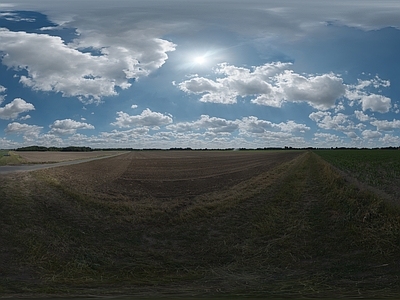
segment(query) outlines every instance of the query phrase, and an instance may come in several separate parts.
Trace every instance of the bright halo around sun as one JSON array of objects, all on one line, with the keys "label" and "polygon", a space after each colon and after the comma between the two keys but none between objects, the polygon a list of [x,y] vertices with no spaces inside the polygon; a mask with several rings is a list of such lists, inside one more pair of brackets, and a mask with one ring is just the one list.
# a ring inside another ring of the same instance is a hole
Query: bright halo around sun
[{"label": "bright halo around sun", "polygon": [[206,63],[206,60],[204,56],[198,56],[194,58],[194,63],[198,65],[202,65]]}]

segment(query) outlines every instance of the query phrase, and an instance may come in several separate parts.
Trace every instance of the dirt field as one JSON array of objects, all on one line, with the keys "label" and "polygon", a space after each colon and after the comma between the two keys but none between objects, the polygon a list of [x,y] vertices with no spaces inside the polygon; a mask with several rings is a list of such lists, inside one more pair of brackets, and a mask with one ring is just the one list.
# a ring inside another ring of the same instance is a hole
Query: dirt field
[{"label": "dirt field", "polygon": [[122,152],[114,151],[104,151],[82,152],[62,152],[50,151],[46,152],[26,151],[20,151],[12,153],[18,154],[26,163],[50,163],[66,161],[93,158],[107,156],[111,156]]},{"label": "dirt field", "polygon": [[84,191],[94,197],[105,200],[106,199],[138,201],[146,201],[150,199],[166,200],[177,199],[185,200],[204,194],[216,191],[226,190],[240,182],[250,179],[298,156],[300,152],[207,152],[157,151],[155,152],[133,152],[108,159],[55,169],[46,171],[48,175],[76,190]]}]

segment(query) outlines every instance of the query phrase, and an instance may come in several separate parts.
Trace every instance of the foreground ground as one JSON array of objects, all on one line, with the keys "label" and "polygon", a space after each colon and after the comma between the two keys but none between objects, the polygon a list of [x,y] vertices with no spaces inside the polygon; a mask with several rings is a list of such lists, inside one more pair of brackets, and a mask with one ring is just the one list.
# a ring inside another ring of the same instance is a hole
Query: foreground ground
[{"label": "foreground ground", "polygon": [[371,297],[394,296],[400,292],[398,277],[400,256],[400,215],[397,206],[387,203],[373,193],[350,185],[327,163],[312,152],[281,151],[217,152],[133,152],[115,157],[67,167],[4,176],[0,177],[0,271],[0,295],[53,294],[128,294],[140,296],[179,295],[216,296],[221,295],[307,297]]}]

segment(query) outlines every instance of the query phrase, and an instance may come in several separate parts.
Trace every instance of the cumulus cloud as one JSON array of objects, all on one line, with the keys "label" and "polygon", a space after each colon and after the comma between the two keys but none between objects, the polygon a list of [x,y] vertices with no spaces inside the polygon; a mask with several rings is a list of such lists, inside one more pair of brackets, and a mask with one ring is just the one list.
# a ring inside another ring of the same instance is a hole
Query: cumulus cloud
[{"label": "cumulus cloud", "polygon": [[[119,36],[120,42],[115,41],[116,37],[111,38],[101,37],[99,33],[93,32],[90,37],[78,39],[73,43],[68,45],[59,37],[46,34],[27,33],[21,31],[15,32],[2,28],[0,32],[0,51],[4,53],[2,63],[8,67],[19,71],[24,70],[28,75],[20,75],[20,83],[35,90],[58,92],[67,97],[76,96],[85,102],[99,102],[102,97],[117,95],[116,88],[126,89],[132,85],[129,80],[148,75],[152,71],[160,67],[168,57],[166,52],[174,50],[175,45],[167,41],[159,39],[146,40],[143,36],[142,40],[133,38],[134,32],[129,36]],[[94,55],[81,51],[87,48],[99,49],[101,55]]]},{"label": "cumulus cloud", "polygon": [[340,137],[334,134],[326,133],[315,133],[314,136],[313,140],[316,141],[320,142],[337,143],[340,141]]},{"label": "cumulus cloud", "polygon": [[100,143],[108,145],[111,144],[128,144],[132,142],[133,139],[137,142],[138,139],[142,138],[148,134],[149,130],[149,128],[143,127],[139,127],[137,128],[121,131],[117,130],[113,130],[110,132],[103,132],[95,139],[90,139],[89,142],[93,143],[94,140],[96,143]]},{"label": "cumulus cloud", "polygon": [[365,114],[361,111],[356,110],[355,112],[354,110],[354,113],[357,119],[360,121],[364,122],[369,120],[370,118],[369,116]]},{"label": "cumulus cloud", "polygon": [[154,112],[147,108],[139,115],[134,115],[132,116],[126,113],[121,111],[117,113],[118,117],[116,118],[116,122],[111,123],[111,125],[117,126],[121,128],[128,128],[134,126],[141,126],[152,127],[163,126],[172,123],[172,118],[169,116],[158,112]]},{"label": "cumulus cloud", "polygon": [[283,124],[283,122],[278,124],[278,125],[282,131],[291,132],[299,132],[303,133],[306,131],[310,130],[310,127],[309,127],[304,124],[299,124],[291,120],[289,121]]},{"label": "cumulus cloud", "polygon": [[4,86],[0,85],[0,105],[4,100],[6,95],[1,95],[7,91],[5,90],[7,90]]},{"label": "cumulus cloud", "polygon": [[189,122],[181,122],[167,126],[167,129],[179,132],[190,132],[192,131],[206,129],[211,132],[218,133],[223,133],[225,132],[230,133],[238,129],[239,125],[237,119],[236,121],[232,121],[221,118],[213,117],[208,116],[210,115],[201,115],[199,119],[195,121]]},{"label": "cumulus cloud", "polygon": [[248,116],[250,117],[245,117],[243,118],[241,123],[240,124],[240,128],[242,132],[247,132],[257,134],[261,134],[267,131],[267,130],[274,129],[278,128],[277,124],[275,124],[269,121],[265,120],[261,120],[254,116]]},{"label": "cumulus cloud", "polygon": [[230,133],[238,129],[239,126],[237,121],[232,121],[221,118],[214,117],[210,117],[207,115],[202,115],[200,119],[198,121],[194,122],[199,128],[206,128],[210,131],[216,133],[223,133],[225,132]]},{"label": "cumulus cloud", "polygon": [[34,125],[22,124],[17,122],[13,122],[13,123],[8,124],[4,131],[8,134],[15,134],[34,137],[38,137],[39,133],[44,128],[39,126]]},{"label": "cumulus cloud", "polygon": [[264,135],[269,135],[270,137],[279,135],[280,139],[284,135],[287,137],[291,137],[291,133],[296,132],[303,133],[311,128],[303,124],[299,124],[291,120],[287,122],[275,123],[265,120],[261,120],[254,116],[244,117],[240,120],[239,119],[233,120],[228,120],[223,118],[211,117],[208,115],[201,115],[199,119],[191,122],[181,122],[167,126],[167,129],[179,133],[185,133],[199,131],[203,131],[213,137],[218,136],[225,135],[229,136],[236,131],[238,131],[240,135],[247,136],[256,136],[260,137]]},{"label": "cumulus cloud", "polygon": [[356,140],[360,139],[359,137],[355,132],[351,131],[349,132],[345,132],[346,135],[350,138],[354,140]]},{"label": "cumulus cloud", "polygon": [[214,71],[217,76],[215,80],[197,75],[178,84],[177,87],[185,93],[199,95],[202,102],[229,104],[237,103],[239,98],[250,97],[252,103],[280,108],[284,102],[306,102],[310,105],[320,110],[325,110],[336,107],[335,113],[345,109],[342,99],[346,98],[351,101],[350,105],[355,101],[361,105],[363,111],[370,110],[374,112],[387,113],[392,106],[391,99],[373,91],[390,86],[390,81],[381,79],[377,76],[369,80],[360,80],[354,85],[345,85],[340,75],[329,73],[320,75],[306,74],[299,74],[291,70],[293,64],[276,62],[250,68],[238,67],[224,63],[219,65]]},{"label": "cumulus cloud", "polygon": [[387,113],[390,109],[392,107],[390,98],[374,93],[374,91],[382,88],[386,88],[390,86],[390,81],[384,80],[377,76],[369,80],[358,80],[358,83],[354,85],[347,85],[346,92],[346,98],[352,101],[356,101],[361,103],[362,109],[364,111],[370,110],[374,112]]},{"label": "cumulus cloud", "polygon": [[373,95],[363,96],[361,99],[363,112],[369,109],[372,111],[376,112],[385,113],[389,111],[391,107],[391,99],[382,95],[381,95],[371,94]]},{"label": "cumulus cloud", "polygon": [[381,142],[386,145],[394,145],[398,146],[400,143],[400,137],[398,136],[394,136],[390,134],[385,134],[383,137],[379,138],[379,142]]},{"label": "cumulus cloud", "polygon": [[27,120],[31,118],[31,116],[30,115],[27,115],[22,117],[18,118],[21,120]]},{"label": "cumulus cloud", "polygon": [[24,100],[20,98],[15,98],[12,102],[7,104],[3,107],[0,107],[0,119],[4,119],[7,120],[11,119],[15,119],[17,118],[19,114],[33,110],[35,110],[35,109],[33,105],[34,104],[28,103]]},{"label": "cumulus cloud", "polygon": [[51,131],[50,129],[49,134],[58,135],[64,135],[75,134],[78,129],[94,129],[96,128],[92,125],[87,123],[75,121],[71,119],[66,119],[62,120],[56,120],[51,126],[50,124]]},{"label": "cumulus cloud", "polygon": [[292,65],[289,63],[276,62],[254,67],[251,69],[229,65],[225,63],[218,66],[214,73],[225,77],[220,77],[215,80],[197,76],[178,84],[179,89],[187,93],[201,95],[200,101],[227,104],[232,104],[237,102],[238,97],[252,97],[251,102],[261,105],[280,107],[286,101],[297,102],[304,101],[319,109],[328,109],[333,107],[337,99],[341,97],[345,94],[345,87],[341,78],[337,75],[332,73],[320,75],[300,75],[289,69]]},{"label": "cumulus cloud", "polygon": [[320,112],[314,112],[309,115],[309,118],[317,123],[317,126],[323,129],[331,130],[335,130],[345,132],[349,132],[355,129],[360,129],[364,126],[361,124],[355,125],[349,118],[349,117],[341,113],[334,115],[330,112],[324,112],[318,111]]},{"label": "cumulus cloud", "polygon": [[383,135],[378,131],[366,130],[365,129],[362,133],[363,138],[366,139],[375,139],[380,137]]},{"label": "cumulus cloud", "polygon": [[377,130],[382,131],[391,131],[395,129],[400,128],[400,120],[398,120],[394,119],[393,121],[381,120],[375,120],[369,123],[373,124],[372,125],[377,127]]}]

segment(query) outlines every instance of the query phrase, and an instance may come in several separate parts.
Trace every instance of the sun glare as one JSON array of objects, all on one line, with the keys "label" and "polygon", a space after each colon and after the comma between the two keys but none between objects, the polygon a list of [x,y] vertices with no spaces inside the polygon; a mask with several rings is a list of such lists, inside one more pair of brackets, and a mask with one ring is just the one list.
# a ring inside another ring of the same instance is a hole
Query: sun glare
[{"label": "sun glare", "polygon": [[204,56],[197,56],[199,57],[195,57],[194,61],[195,63],[200,65],[205,63],[206,61]]}]

